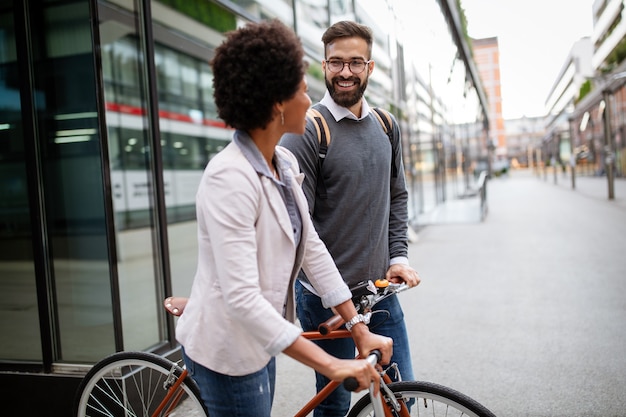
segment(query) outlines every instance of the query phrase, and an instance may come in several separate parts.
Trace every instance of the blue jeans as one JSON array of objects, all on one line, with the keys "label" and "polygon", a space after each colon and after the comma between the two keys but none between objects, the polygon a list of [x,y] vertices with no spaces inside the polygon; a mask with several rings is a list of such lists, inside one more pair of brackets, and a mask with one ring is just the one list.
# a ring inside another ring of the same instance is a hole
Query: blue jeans
[{"label": "blue jeans", "polygon": [[275,388],[275,378],[276,370],[274,357],[265,367],[254,373],[242,376],[231,376],[217,373],[193,361],[185,354],[183,348],[183,356],[185,364],[190,374],[199,387],[201,396],[208,411],[208,415],[212,417],[248,417],[252,414],[257,417],[270,417]]},{"label": "blue jeans", "polygon": [[[385,310],[389,312],[389,317],[383,313],[373,314],[369,328],[375,333],[392,338],[394,342],[393,349],[392,363],[397,363],[402,379],[407,381],[414,380],[414,376],[408,338],[404,321],[404,315],[396,294],[376,304],[374,310]],[[333,315],[332,311],[323,307],[320,298],[305,288],[300,281],[296,281],[297,316],[304,331],[316,330],[319,324],[325,321]],[[344,417],[350,408],[351,393],[340,386],[314,410],[314,417]],[[340,339],[316,341],[318,345],[331,355],[345,359],[354,359],[356,352],[352,339]],[[316,372],[316,387],[319,392],[329,381],[326,377]],[[388,374],[394,380],[398,379],[393,371]]]}]

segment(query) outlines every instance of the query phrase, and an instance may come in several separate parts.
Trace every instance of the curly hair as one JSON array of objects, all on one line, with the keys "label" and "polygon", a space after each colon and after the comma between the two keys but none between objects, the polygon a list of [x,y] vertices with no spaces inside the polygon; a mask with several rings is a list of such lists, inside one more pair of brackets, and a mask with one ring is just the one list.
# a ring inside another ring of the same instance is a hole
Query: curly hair
[{"label": "curly hair", "polygon": [[292,30],[276,19],[257,23],[249,23],[241,28],[226,34],[226,39],[216,50],[212,60],[214,97],[219,117],[228,125],[236,129],[249,130],[255,128],[265,128],[273,118],[273,104],[293,98],[306,72],[303,47],[300,40]]},{"label": "curly hair", "polygon": [[333,43],[337,39],[352,37],[359,37],[366,41],[369,55],[367,58],[371,58],[373,39],[373,33],[370,27],[351,21],[339,21],[328,28],[324,33],[322,37],[322,41],[324,45],[325,55],[326,57],[328,45]]}]

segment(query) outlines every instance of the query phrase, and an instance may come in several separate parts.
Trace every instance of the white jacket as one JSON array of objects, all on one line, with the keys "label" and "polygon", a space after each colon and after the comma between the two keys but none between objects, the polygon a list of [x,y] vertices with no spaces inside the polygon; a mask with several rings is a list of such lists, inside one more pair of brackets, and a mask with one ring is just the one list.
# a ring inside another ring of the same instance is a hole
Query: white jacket
[{"label": "white jacket", "polygon": [[302,331],[295,324],[294,280],[301,266],[327,307],[339,304],[352,297],[323,242],[319,238],[311,222],[306,200],[300,185],[303,179],[294,156],[286,149],[277,146],[276,155],[281,161],[281,176],[289,175],[293,178],[291,184],[303,223],[301,244],[296,248],[291,222],[281,195],[272,180],[257,173],[234,141],[210,161],[203,175],[196,198],[199,249],[197,270],[194,280],[189,301],[177,324],[176,335],[188,356],[196,362],[216,372],[234,376],[250,374],[264,367],[271,357],[276,355],[292,344]]}]

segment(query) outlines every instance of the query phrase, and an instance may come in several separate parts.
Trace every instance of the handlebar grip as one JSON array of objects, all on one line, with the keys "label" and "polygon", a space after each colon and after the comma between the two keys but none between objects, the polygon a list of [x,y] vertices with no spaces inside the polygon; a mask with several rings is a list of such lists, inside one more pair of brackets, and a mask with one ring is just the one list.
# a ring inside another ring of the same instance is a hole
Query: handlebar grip
[{"label": "handlebar grip", "polygon": [[326,321],[322,323],[318,326],[318,330],[321,335],[326,335],[335,330],[345,323],[344,319],[339,315],[335,315]]},{"label": "handlebar grip", "polygon": [[[359,385],[357,379],[354,377],[348,377],[343,381],[343,385],[345,389],[352,392],[357,389]],[[369,363],[373,366],[381,360],[382,354],[379,350],[373,350],[366,359]]]}]

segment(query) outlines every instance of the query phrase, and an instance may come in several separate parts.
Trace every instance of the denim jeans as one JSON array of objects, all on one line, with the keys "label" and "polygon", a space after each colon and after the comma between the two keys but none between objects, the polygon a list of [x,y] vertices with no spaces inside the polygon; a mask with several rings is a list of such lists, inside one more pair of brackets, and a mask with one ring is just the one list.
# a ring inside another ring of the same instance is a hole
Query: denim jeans
[{"label": "denim jeans", "polygon": [[[383,313],[374,313],[369,326],[372,332],[389,337],[393,339],[393,354],[391,362],[397,364],[403,380],[414,380],[414,376],[410,351],[403,313],[397,296],[394,295],[380,302],[374,307],[374,311],[383,310],[389,311],[389,316]],[[296,286],[297,315],[304,331],[316,330],[318,325],[325,321],[333,315],[332,311],[323,307],[320,298],[306,289],[298,280]],[[349,409],[352,394],[341,385],[314,410],[314,417],[342,417],[346,415]],[[345,359],[354,359],[356,352],[352,339],[336,339],[330,340],[316,341],[325,351],[334,356]],[[316,387],[319,392],[329,381],[326,377],[316,372]],[[397,380],[397,376],[393,371],[388,374],[393,380]]]},{"label": "denim jeans", "polygon": [[275,387],[275,377],[276,371],[275,358],[271,359],[265,367],[254,373],[242,376],[231,376],[217,373],[193,361],[185,354],[183,348],[183,356],[185,364],[190,374],[199,387],[201,396],[208,411],[208,415],[212,417],[248,417],[252,414],[256,417],[270,417]]}]

